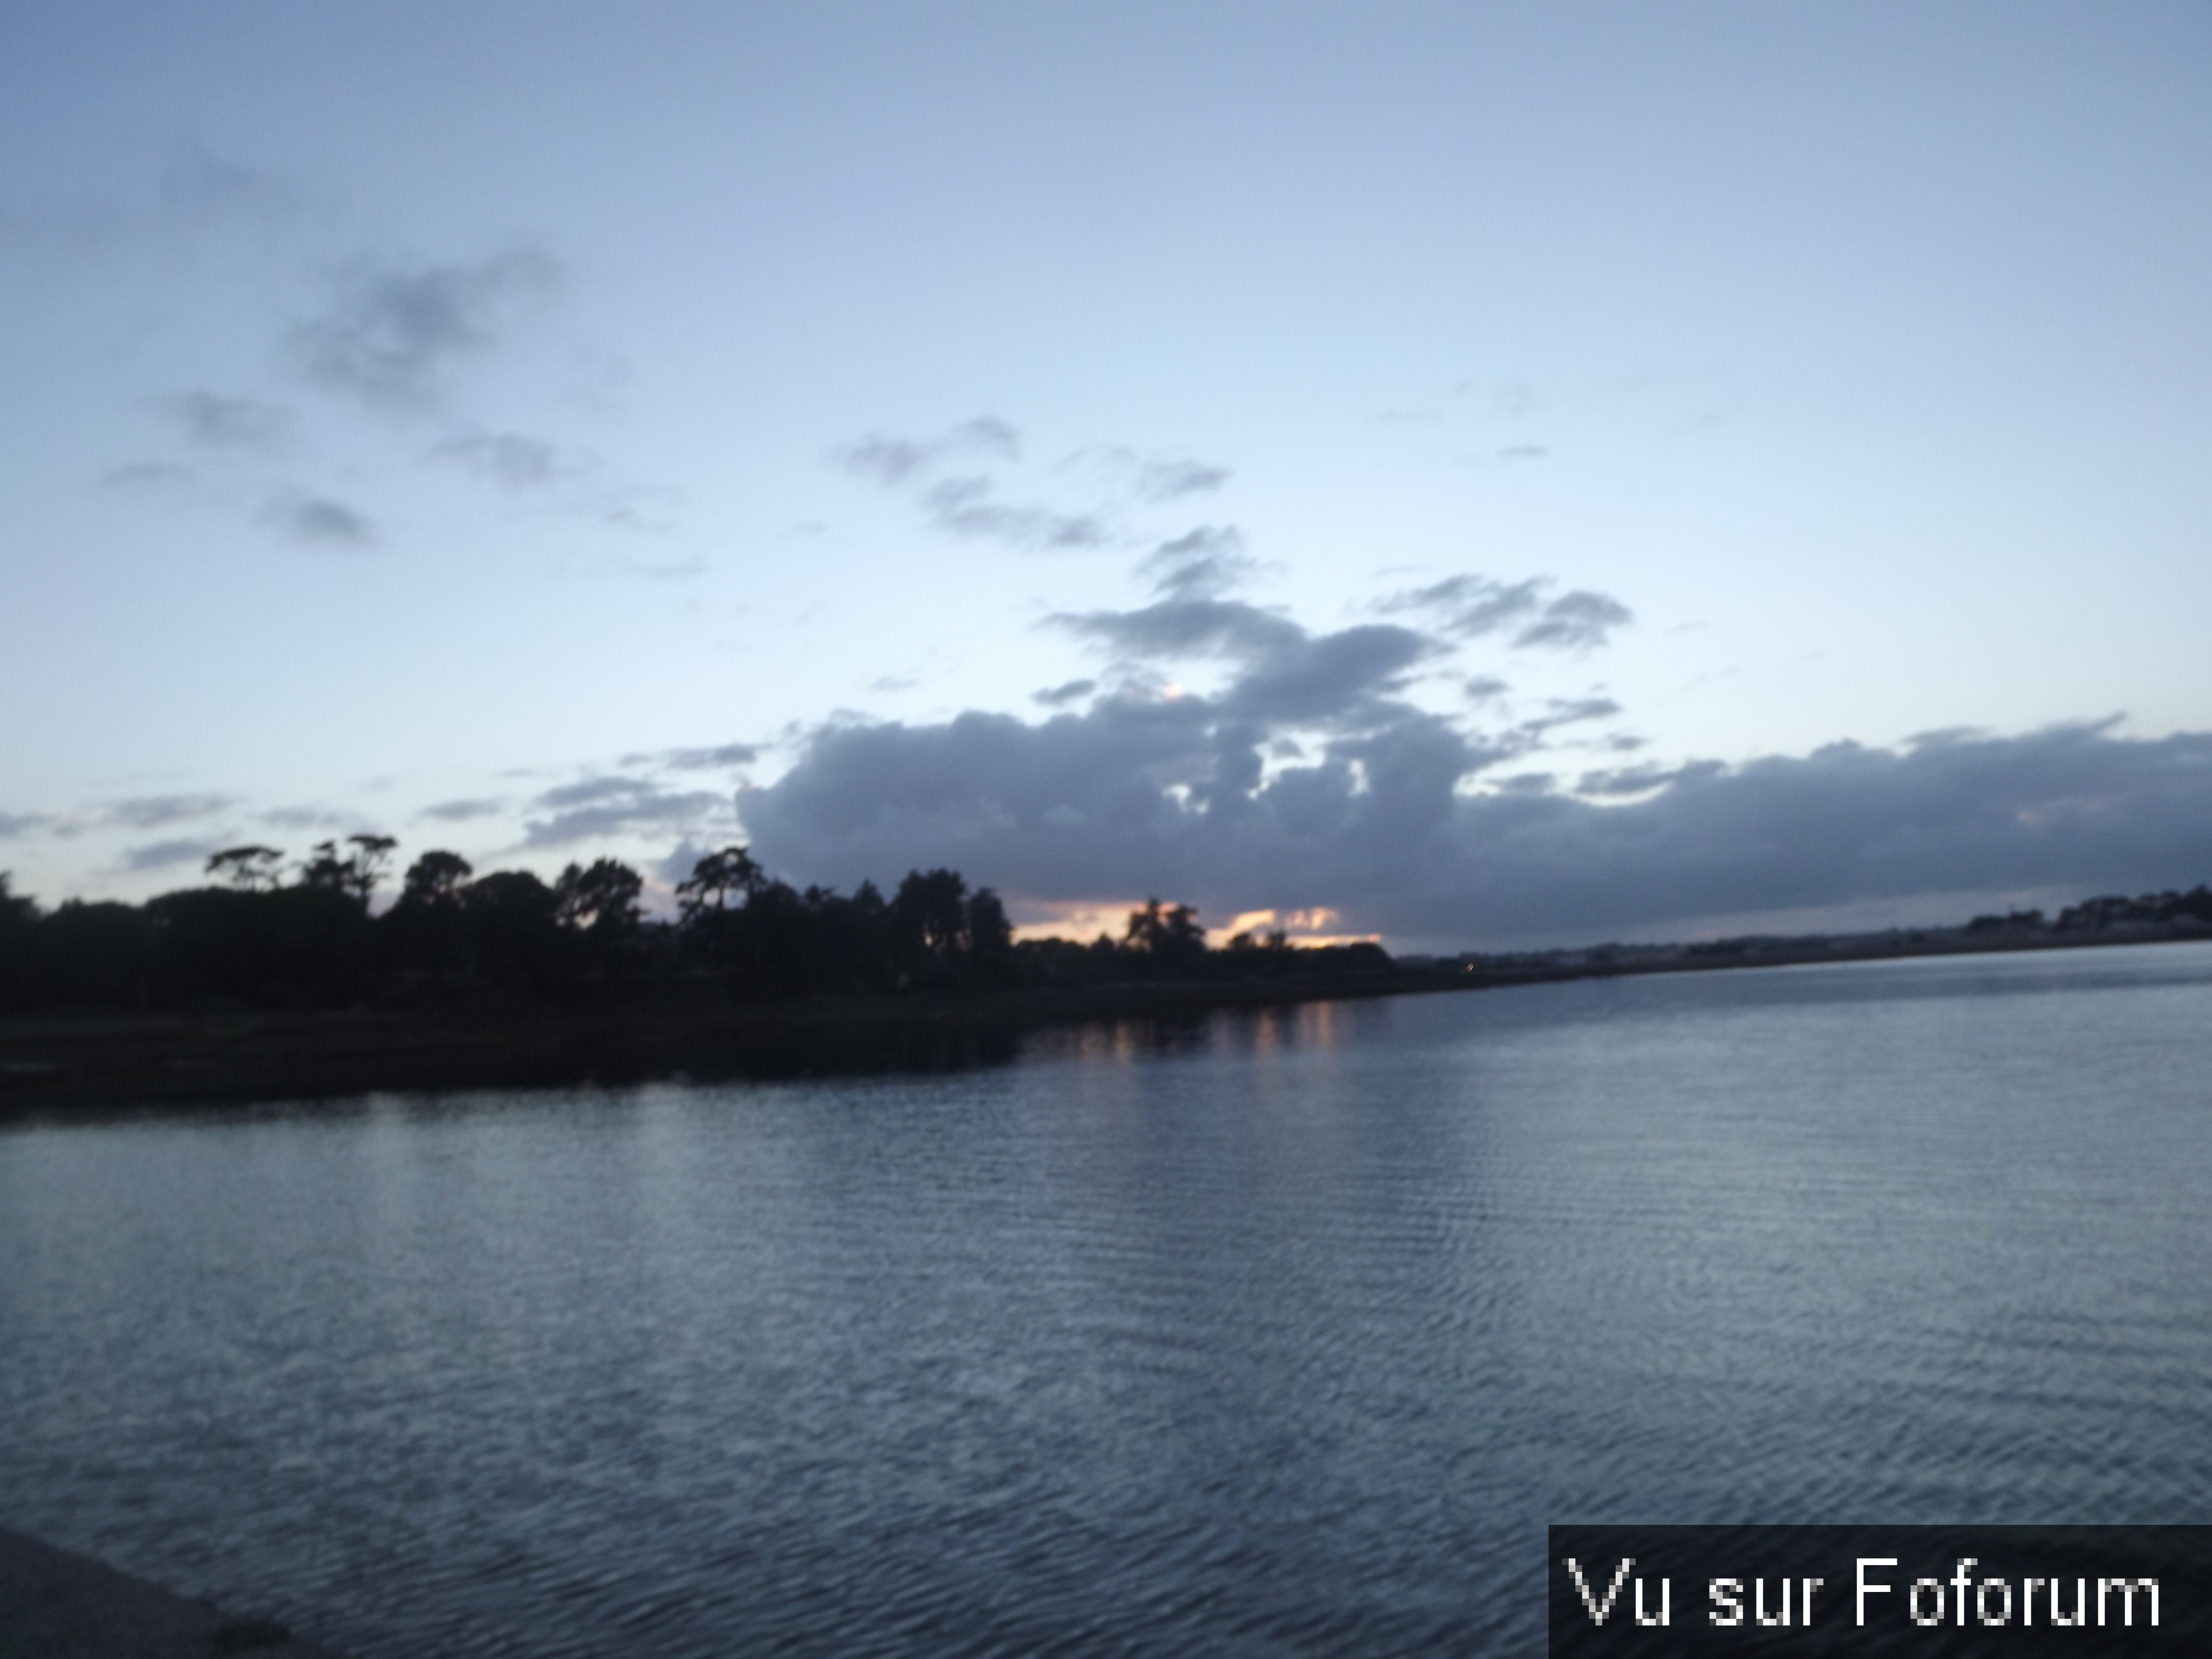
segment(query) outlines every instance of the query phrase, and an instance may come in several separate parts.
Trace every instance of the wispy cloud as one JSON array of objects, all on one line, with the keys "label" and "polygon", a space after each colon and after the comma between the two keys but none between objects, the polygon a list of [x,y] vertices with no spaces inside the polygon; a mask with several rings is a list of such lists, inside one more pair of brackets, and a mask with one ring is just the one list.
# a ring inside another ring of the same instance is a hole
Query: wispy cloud
[{"label": "wispy cloud", "polygon": [[544,250],[520,246],[472,263],[412,264],[363,260],[340,275],[327,306],[294,326],[289,342],[295,360],[311,381],[328,391],[386,411],[415,410],[436,403],[454,366],[493,347],[518,317],[542,302],[557,289],[563,275],[561,264]]},{"label": "wispy cloud", "polygon": [[1258,571],[1258,562],[1245,551],[1243,537],[1233,526],[1201,526],[1161,544],[1139,567],[1140,574],[1152,582],[1156,592],[1173,599],[1218,599]]},{"label": "wispy cloud", "polygon": [[944,479],[931,486],[921,497],[927,520],[940,532],[957,538],[990,539],[1028,548],[1079,549],[1102,546],[1109,538],[1105,522],[1095,514],[1062,513],[1042,506],[1010,504],[996,500],[993,481],[977,475]]},{"label": "wispy cloud", "polygon": [[123,495],[160,495],[187,490],[198,482],[198,476],[191,468],[173,461],[143,459],[123,463],[101,474],[97,482],[100,489]]},{"label": "wispy cloud", "polygon": [[129,798],[108,802],[93,810],[92,819],[102,826],[150,829],[224,812],[235,804],[233,797],[212,793],[193,793]]},{"label": "wispy cloud", "polygon": [[980,455],[1012,461],[1019,458],[1020,439],[1018,430],[1004,420],[985,415],[961,423],[931,439],[910,439],[874,432],[832,452],[831,460],[848,473],[885,487],[900,486],[950,458]]},{"label": "wispy cloud", "polygon": [[571,459],[549,441],[514,433],[479,432],[450,437],[431,446],[425,454],[432,461],[452,465],[509,490],[522,491],[544,489],[576,477],[585,468],[581,459]]},{"label": "wispy cloud", "polygon": [[1147,455],[1121,447],[1080,450],[1052,470],[1063,489],[1070,470],[1086,475],[1085,492],[1095,500],[1075,510],[1043,501],[1009,499],[998,472],[1022,460],[1021,435],[1012,425],[994,416],[980,416],[926,439],[874,432],[830,452],[830,462],[852,477],[911,495],[929,526],[942,534],[1036,550],[1081,550],[1107,545],[1117,538],[1117,522],[1124,513],[1217,489],[1230,477],[1229,469],[1183,457]]},{"label": "wispy cloud", "polygon": [[588,840],[648,830],[691,830],[733,817],[732,798],[713,791],[668,791],[650,780],[618,775],[589,778],[544,791],[532,804],[543,816],[526,820],[525,846],[530,848],[563,847]]},{"label": "wispy cloud", "polygon": [[161,841],[126,849],[119,861],[120,870],[133,873],[170,868],[185,864],[199,865],[220,848],[220,842],[202,839],[183,838]]},{"label": "wispy cloud", "polygon": [[268,809],[256,815],[258,821],[276,828],[295,830],[356,830],[362,828],[361,815],[319,806],[295,805]]},{"label": "wispy cloud", "polygon": [[380,540],[378,526],[368,515],[343,503],[322,496],[287,495],[265,503],[260,514],[263,522],[288,538],[302,544],[337,551],[366,551]]},{"label": "wispy cloud", "polygon": [[1147,461],[1140,469],[1137,486],[1138,494],[1147,501],[1164,501],[1219,489],[1233,476],[1226,467],[1192,460]]},{"label": "wispy cloud", "polygon": [[42,834],[68,839],[99,831],[155,830],[228,812],[237,804],[234,797],[216,793],[176,793],[117,799],[60,812],[0,813],[0,840]]},{"label": "wispy cloud", "polygon": [[1575,699],[1547,699],[1544,714],[1522,722],[1520,729],[1538,737],[1559,726],[1612,718],[1622,713],[1621,705],[1608,697],[1590,696]]},{"label": "wispy cloud", "polygon": [[645,756],[625,757],[625,764],[653,762],[675,769],[693,770],[739,767],[755,763],[765,751],[763,745],[737,742],[709,746],[672,749]]},{"label": "wispy cloud", "polygon": [[280,405],[254,398],[192,390],[159,399],[159,406],[191,444],[212,450],[264,451],[279,447],[289,438],[294,422],[290,412]]},{"label": "wispy cloud", "polygon": [[148,252],[173,254],[225,235],[284,235],[327,213],[328,203],[286,173],[230,159],[189,143],[175,147],[162,167],[131,189],[0,202],[0,253],[11,252],[75,263],[91,263]]},{"label": "wispy cloud", "polygon": [[1611,630],[1632,623],[1634,614],[1626,605],[1607,595],[1578,589],[1547,603],[1540,617],[1515,635],[1516,647],[1587,649],[1607,644]]},{"label": "wispy cloud", "polygon": [[506,810],[507,802],[498,798],[454,799],[422,808],[418,817],[440,822],[459,823],[495,816]]},{"label": "wispy cloud", "polygon": [[1607,643],[1612,631],[1633,622],[1633,611],[1616,599],[1590,590],[1577,590],[1547,598],[1554,583],[1544,577],[1507,582],[1479,574],[1462,574],[1401,593],[1382,602],[1385,611],[1426,611],[1437,615],[1443,629],[1466,638],[1480,638],[1511,629],[1511,644],[1517,648],[1589,649]]}]

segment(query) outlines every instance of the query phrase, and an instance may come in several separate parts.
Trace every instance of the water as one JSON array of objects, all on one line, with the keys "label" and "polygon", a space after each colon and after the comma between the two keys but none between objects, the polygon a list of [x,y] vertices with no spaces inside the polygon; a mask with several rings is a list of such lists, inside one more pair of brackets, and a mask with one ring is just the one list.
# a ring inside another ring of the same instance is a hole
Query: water
[{"label": "water", "polygon": [[441,1654],[1404,1653],[1541,1650],[1543,1530],[1548,1521],[2212,1522],[2212,1299],[2204,1269],[2212,1187],[2212,946],[2177,946],[1632,980],[1218,1017],[1178,1032],[1099,1031],[1038,1041],[1014,1065],[957,1076],[557,1095],[398,1098],[0,1133],[0,1519],[175,1586],[276,1616],[363,1659]]}]

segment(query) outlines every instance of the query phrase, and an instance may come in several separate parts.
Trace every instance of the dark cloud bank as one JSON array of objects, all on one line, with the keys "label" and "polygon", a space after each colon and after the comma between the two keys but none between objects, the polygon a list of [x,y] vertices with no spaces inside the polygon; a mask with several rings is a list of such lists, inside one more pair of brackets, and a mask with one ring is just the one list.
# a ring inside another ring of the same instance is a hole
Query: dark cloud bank
[{"label": "dark cloud bank", "polygon": [[2212,878],[2212,732],[2131,740],[2100,725],[2057,728],[2020,736],[1931,738],[1895,752],[1839,743],[1804,757],[1687,768],[1666,776],[1592,778],[1598,787],[1656,787],[1643,799],[1603,802],[1555,791],[1462,793],[1510,744],[1487,748],[1434,717],[1409,712],[1328,742],[1313,761],[1261,781],[1261,731],[1229,702],[1120,696],[1033,725],[1004,715],[968,713],[943,726],[853,726],[819,732],[791,772],[740,803],[757,849],[772,866],[804,878],[845,882],[915,865],[951,864],[1034,900],[1114,899],[1154,892],[1194,899],[1216,922],[1242,909],[1332,907],[1350,928],[1407,940],[1465,945],[1610,936],[1662,925],[1687,930],[1735,917],[1947,894],[2161,888]]},{"label": "dark cloud bank", "polygon": [[[1635,620],[1619,599],[1549,580],[1461,574],[1380,600],[1376,620],[1319,633],[1236,592],[1257,569],[1234,527],[1205,526],[1161,544],[1137,567],[1152,595],[1135,609],[1057,615],[1046,623],[1105,659],[1102,672],[1035,694],[1046,719],[969,712],[937,726],[839,721],[816,732],[775,783],[741,789],[738,808],[758,856],[789,878],[836,885],[945,864],[1032,903],[1111,902],[1154,894],[1194,902],[1215,923],[1243,911],[1335,910],[1344,929],[1448,949],[1710,928],[1784,912],[1847,914],[1873,905],[2064,888],[2142,890],[2212,879],[2212,732],[2131,740],[2106,721],[2013,736],[1932,733],[1893,751],[1839,742],[1803,757],[1661,769],[1620,763],[1644,742],[1613,725],[1624,710],[1601,690],[1516,707],[1507,679],[1466,672],[1469,647],[1579,660]],[[931,452],[884,447],[867,465],[901,479],[930,463]],[[1468,712],[1448,716],[1415,700],[1420,682],[1455,685]],[[1184,692],[1194,672],[1215,689]]]}]

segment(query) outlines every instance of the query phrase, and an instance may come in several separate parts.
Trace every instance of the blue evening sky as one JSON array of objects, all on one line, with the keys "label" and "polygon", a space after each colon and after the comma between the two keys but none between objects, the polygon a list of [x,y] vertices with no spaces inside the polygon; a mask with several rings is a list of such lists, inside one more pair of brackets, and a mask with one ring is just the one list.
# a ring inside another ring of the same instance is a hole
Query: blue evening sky
[{"label": "blue evening sky", "polygon": [[1034,921],[1094,920],[1149,893],[1415,946],[1889,921],[2212,878],[2212,9],[2194,4],[1072,4],[12,3],[0,9],[0,558],[5,561],[0,866],[44,903],[189,885],[210,850],[374,830],[504,867],[619,855],[665,886],[700,849],[747,839],[778,873],[842,887],[951,862]]}]

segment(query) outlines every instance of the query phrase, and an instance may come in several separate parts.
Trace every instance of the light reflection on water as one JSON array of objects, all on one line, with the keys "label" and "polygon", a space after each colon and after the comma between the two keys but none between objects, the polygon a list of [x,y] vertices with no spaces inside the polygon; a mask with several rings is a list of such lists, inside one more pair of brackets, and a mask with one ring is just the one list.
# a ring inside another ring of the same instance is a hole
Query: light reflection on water
[{"label": "light reflection on water", "polygon": [[1588,983],[1095,1028],[1036,1039],[1012,1066],[905,1079],[366,1102],[0,1133],[0,1521],[291,1623],[357,1654],[1528,1651],[1541,1645],[1540,1528],[1549,1520],[2212,1521],[2212,1309],[2201,1267],[2212,1165],[2212,947],[2185,946]]}]

